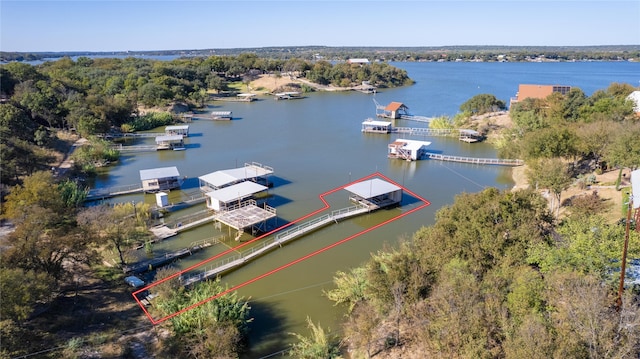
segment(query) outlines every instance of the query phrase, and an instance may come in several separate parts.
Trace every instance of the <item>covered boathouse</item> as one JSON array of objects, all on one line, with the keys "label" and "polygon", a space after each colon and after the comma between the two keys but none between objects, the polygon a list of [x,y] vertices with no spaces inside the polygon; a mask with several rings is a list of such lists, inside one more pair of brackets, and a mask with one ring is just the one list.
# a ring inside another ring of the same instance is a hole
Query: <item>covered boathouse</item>
[{"label": "covered boathouse", "polygon": [[165,129],[165,135],[169,136],[172,135],[180,135],[184,137],[188,137],[189,133],[189,125],[173,125],[171,126],[166,126]]},{"label": "covered boathouse", "polygon": [[380,108],[376,107],[376,112],[377,110],[376,116],[378,117],[394,119],[400,119],[404,115],[408,115],[408,107],[402,103],[398,102],[391,102],[385,108]]},{"label": "covered boathouse", "polygon": [[402,199],[403,192],[401,187],[374,177],[373,179],[355,183],[344,188],[344,189],[352,194],[349,198],[352,202],[358,203],[366,206],[372,209],[382,208],[399,205]]},{"label": "covered boathouse", "polygon": [[245,163],[244,167],[217,171],[198,177],[200,189],[204,192],[208,192],[213,191],[238,183],[249,180],[269,186],[268,176],[274,173],[274,168],[255,162],[251,163]]},{"label": "covered boathouse", "polygon": [[143,189],[144,192],[152,192],[165,191],[181,187],[180,175],[176,166],[171,167],[167,167],[142,170],[139,171]]},{"label": "covered boathouse", "polygon": [[402,139],[396,139],[394,142],[388,145],[388,158],[398,158],[410,161],[414,160],[418,160],[424,157],[427,153],[426,148],[432,143],[427,141],[421,141]]},{"label": "covered boathouse", "polygon": [[155,140],[158,150],[162,150],[173,149],[173,150],[180,149],[184,149],[184,139],[183,135],[165,135],[163,136],[156,136]]},{"label": "covered boathouse", "polygon": [[393,130],[392,122],[386,121],[378,121],[370,118],[362,122],[362,132],[367,133],[391,133]]},{"label": "covered boathouse", "polygon": [[228,210],[234,206],[242,203],[243,201],[251,198],[257,194],[268,190],[268,187],[249,181],[245,181],[213,191],[207,192],[205,193],[206,207],[215,211],[223,211]]}]

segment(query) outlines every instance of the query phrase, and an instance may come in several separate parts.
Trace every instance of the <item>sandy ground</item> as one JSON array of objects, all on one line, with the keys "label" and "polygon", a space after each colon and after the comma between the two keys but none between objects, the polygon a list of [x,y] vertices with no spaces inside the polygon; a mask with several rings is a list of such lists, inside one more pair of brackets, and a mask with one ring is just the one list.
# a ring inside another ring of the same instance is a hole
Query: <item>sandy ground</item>
[{"label": "sandy ground", "polygon": [[[590,194],[595,190],[603,201],[609,205],[606,211],[603,215],[612,223],[620,219],[623,215],[621,211],[622,205],[622,191],[615,190],[615,184],[618,174],[618,170],[613,170],[600,175],[594,174],[596,177],[596,184],[590,188],[580,189],[574,185],[564,191],[561,196],[561,201],[563,202],[568,199]],[[492,130],[489,135],[490,137],[499,135],[500,130],[512,127],[513,124],[509,116],[508,112],[498,112],[480,116],[473,121],[479,127],[483,125],[489,126]],[[514,183],[513,191],[529,188],[526,172],[528,166],[523,166],[512,168],[512,176]],[[629,186],[630,173],[629,169],[625,169],[622,174],[626,174],[621,183],[622,187]],[[560,210],[561,217],[566,212],[567,208],[563,206]],[[539,192],[544,193],[543,188]]]}]

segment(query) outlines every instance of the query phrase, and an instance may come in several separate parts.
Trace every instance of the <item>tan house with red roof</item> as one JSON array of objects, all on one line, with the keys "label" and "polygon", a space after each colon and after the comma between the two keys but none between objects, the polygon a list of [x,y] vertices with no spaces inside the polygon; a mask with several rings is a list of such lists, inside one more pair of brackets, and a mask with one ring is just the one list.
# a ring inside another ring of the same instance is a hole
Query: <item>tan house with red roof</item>
[{"label": "tan house with red roof", "polygon": [[510,100],[510,106],[514,103],[519,102],[527,98],[542,99],[546,98],[553,93],[557,92],[563,94],[567,94],[571,90],[571,86],[553,85],[522,84],[520,84],[516,96]]}]

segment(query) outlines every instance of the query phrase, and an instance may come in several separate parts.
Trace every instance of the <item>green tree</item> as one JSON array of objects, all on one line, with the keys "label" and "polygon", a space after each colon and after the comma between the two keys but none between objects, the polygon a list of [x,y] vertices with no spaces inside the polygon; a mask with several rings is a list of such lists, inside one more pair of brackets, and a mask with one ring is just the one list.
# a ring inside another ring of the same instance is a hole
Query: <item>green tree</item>
[{"label": "green tree", "polygon": [[469,100],[462,104],[459,108],[461,112],[469,112],[477,115],[506,109],[506,105],[504,101],[498,100],[494,95],[488,94],[480,94],[476,95]]},{"label": "green tree", "polygon": [[555,216],[558,217],[561,204],[561,194],[572,182],[572,178],[565,163],[561,159],[555,158],[549,159],[542,159],[530,162],[527,172],[527,176],[530,183],[536,184],[536,188],[543,188],[548,189],[553,199],[550,203],[551,211],[555,212]]}]

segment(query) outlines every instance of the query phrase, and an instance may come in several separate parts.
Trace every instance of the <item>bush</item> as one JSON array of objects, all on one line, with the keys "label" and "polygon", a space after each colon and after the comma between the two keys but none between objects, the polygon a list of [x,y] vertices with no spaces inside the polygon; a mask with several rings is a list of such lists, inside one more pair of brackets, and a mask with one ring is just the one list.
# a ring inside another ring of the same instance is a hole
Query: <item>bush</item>
[{"label": "bush", "polygon": [[136,118],[131,122],[124,125],[130,126],[135,131],[140,131],[149,130],[158,127],[172,124],[174,120],[171,114],[167,112],[155,112],[140,116]]}]

